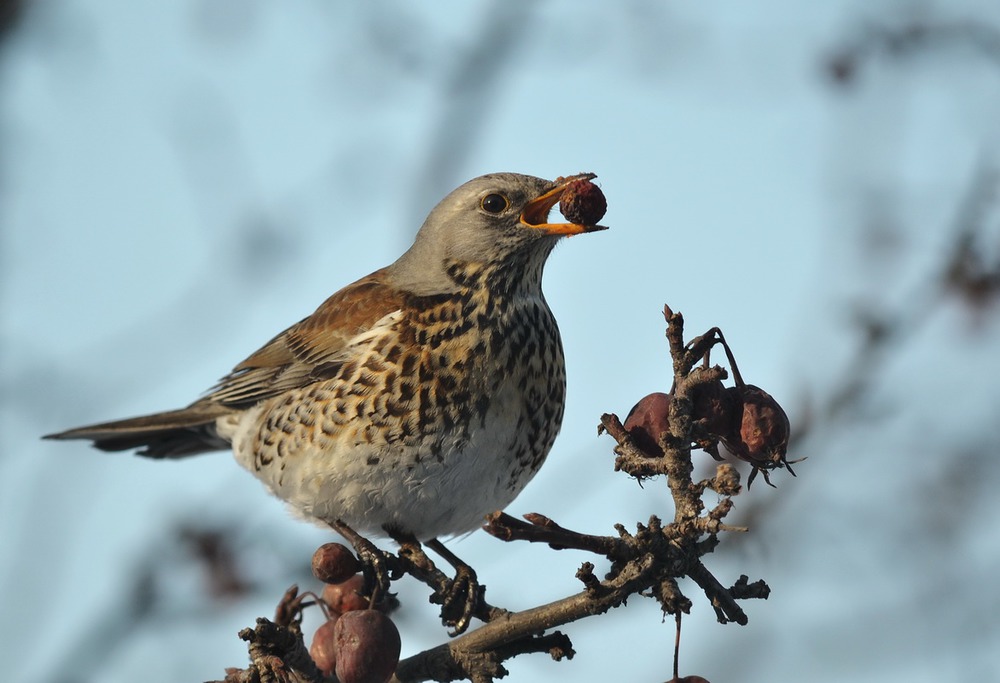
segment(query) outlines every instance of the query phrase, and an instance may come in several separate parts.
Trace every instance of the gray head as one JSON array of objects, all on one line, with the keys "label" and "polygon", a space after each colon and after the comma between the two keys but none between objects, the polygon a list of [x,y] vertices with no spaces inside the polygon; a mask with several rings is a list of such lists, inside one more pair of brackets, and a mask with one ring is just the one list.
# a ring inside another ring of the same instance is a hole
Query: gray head
[{"label": "gray head", "polygon": [[515,173],[496,173],[478,177],[453,190],[430,213],[418,233],[412,246],[389,269],[389,276],[397,287],[421,294],[437,293],[454,289],[454,284],[445,274],[444,263],[454,260],[477,264],[514,263],[537,258],[541,264],[561,237],[604,229],[598,226],[586,226],[573,223],[548,223],[548,216],[568,185],[575,180],[594,178],[594,174],[583,174],[553,181]]}]

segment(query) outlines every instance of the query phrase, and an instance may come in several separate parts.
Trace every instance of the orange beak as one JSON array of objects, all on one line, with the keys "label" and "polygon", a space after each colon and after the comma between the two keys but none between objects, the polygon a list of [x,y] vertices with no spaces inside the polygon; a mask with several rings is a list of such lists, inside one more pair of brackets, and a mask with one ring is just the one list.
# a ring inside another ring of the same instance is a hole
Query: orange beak
[{"label": "orange beak", "polygon": [[572,223],[549,223],[548,218],[550,211],[561,199],[569,184],[578,180],[591,180],[597,176],[592,173],[585,173],[565,178],[561,177],[556,179],[554,187],[528,203],[522,212],[520,222],[526,227],[543,230],[546,234],[569,236],[584,233],[606,230],[608,226],[592,225],[584,225]]}]

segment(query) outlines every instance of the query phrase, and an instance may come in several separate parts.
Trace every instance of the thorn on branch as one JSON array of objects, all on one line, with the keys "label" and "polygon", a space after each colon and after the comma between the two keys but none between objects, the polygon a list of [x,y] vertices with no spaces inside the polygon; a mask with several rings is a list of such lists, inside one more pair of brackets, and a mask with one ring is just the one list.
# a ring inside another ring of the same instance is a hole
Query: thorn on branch
[{"label": "thorn on branch", "polygon": [[601,592],[601,582],[594,574],[594,564],[590,562],[584,562],[576,574],[576,578],[580,580],[584,585],[588,593],[595,597]]}]

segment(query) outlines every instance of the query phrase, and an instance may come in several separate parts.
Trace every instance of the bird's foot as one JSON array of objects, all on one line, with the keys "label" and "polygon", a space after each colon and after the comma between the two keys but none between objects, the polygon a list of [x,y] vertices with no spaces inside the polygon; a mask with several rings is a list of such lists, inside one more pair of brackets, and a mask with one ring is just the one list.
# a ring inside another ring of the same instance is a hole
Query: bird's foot
[{"label": "bird's foot", "polygon": [[455,577],[447,580],[432,596],[432,601],[442,605],[441,616],[443,623],[452,629],[449,635],[453,637],[459,635],[468,629],[471,619],[485,604],[485,587],[480,585],[475,570],[455,555],[436,539],[432,539],[426,544],[455,568]]},{"label": "bird's foot", "polygon": [[359,534],[341,520],[337,520],[330,524],[338,532],[353,546],[362,565],[362,573],[364,580],[363,594],[369,598],[373,605],[380,600],[391,596],[389,590],[393,576],[390,560],[395,558],[377,547],[374,543]]},{"label": "bird's foot", "polygon": [[463,633],[468,629],[473,615],[485,622],[506,611],[489,605],[485,600],[485,588],[479,584],[475,571],[436,539],[428,540],[425,545],[448,562],[455,569],[456,575],[452,578],[443,573],[426,554],[421,544],[413,535],[386,528],[387,533],[400,545],[399,560],[403,570],[432,588],[431,602],[442,606],[441,615],[442,623],[451,629],[449,635],[453,637]]},{"label": "bird's foot", "polygon": [[479,584],[474,570],[467,565],[456,568],[456,574],[445,592],[439,595],[442,604],[441,617],[444,624],[452,629],[448,634],[453,637],[460,635],[468,629],[471,619],[477,611],[484,598],[485,588]]}]

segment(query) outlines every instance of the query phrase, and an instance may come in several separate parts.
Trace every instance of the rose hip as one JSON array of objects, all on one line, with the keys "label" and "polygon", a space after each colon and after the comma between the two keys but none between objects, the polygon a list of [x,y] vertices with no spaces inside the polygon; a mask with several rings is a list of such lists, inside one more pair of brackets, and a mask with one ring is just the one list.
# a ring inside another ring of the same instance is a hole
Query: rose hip
[{"label": "rose hip", "polygon": [[570,183],[564,191],[559,204],[560,211],[566,219],[572,223],[583,225],[596,225],[605,215],[607,208],[607,201],[601,189],[589,180],[580,179]]}]

